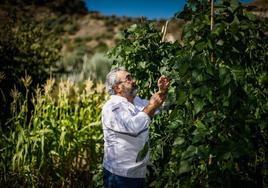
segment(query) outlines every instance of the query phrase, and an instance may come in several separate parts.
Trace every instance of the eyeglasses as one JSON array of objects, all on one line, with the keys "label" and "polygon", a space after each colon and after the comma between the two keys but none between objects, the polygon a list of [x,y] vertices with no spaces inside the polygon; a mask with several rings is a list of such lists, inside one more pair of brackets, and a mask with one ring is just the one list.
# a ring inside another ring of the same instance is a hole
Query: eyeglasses
[{"label": "eyeglasses", "polygon": [[131,75],[127,75],[125,79],[126,80],[122,80],[116,83],[118,83],[119,84],[125,82],[130,82],[134,80],[135,80]]}]

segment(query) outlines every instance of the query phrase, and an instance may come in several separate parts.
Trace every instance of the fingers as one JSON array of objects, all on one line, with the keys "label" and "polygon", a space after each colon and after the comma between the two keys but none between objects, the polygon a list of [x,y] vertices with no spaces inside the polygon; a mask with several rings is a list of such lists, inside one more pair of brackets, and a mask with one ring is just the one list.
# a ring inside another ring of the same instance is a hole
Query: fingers
[{"label": "fingers", "polygon": [[169,81],[168,77],[167,77],[163,75],[159,78],[158,83],[160,84],[167,81],[168,79]]},{"label": "fingers", "polygon": [[160,91],[165,93],[165,91],[166,93],[169,87],[170,83],[170,82],[169,78],[163,75],[159,78],[158,83],[158,87]]},{"label": "fingers", "polygon": [[162,104],[164,101],[166,97],[166,95],[159,91],[159,92],[156,93],[152,95],[151,99],[150,99],[149,103],[157,108],[162,105]]},{"label": "fingers", "polygon": [[162,75],[159,79],[158,82],[159,85],[168,85],[170,82],[169,78],[165,76]]},{"label": "fingers", "polygon": [[157,97],[158,97],[162,100],[164,101],[166,97],[166,93],[164,93],[160,91],[159,91],[156,93]]}]

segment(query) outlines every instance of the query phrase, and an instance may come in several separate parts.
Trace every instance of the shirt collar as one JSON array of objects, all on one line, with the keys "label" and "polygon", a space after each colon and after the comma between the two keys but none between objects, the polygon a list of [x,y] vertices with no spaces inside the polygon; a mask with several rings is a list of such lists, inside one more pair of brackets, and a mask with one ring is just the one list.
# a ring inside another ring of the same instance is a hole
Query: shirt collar
[{"label": "shirt collar", "polygon": [[128,102],[128,100],[124,97],[117,95],[111,95],[111,99],[116,101],[121,102],[125,101]]},{"label": "shirt collar", "polygon": [[[127,102],[131,104],[127,99],[127,98],[117,95],[111,95],[111,99],[118,102]],[[134,101],[133,100],[134,104],[137,103],[137,98],[139,97],[135,96]]]}]

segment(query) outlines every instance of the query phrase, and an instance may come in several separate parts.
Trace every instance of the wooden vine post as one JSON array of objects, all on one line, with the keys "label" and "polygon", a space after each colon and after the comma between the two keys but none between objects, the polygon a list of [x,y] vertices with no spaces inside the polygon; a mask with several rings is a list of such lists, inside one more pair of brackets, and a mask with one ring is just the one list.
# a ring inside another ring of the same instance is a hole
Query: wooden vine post
[{"label": "wooden vine post", "polygon": [[[214,19],[214,0],[210,0],[211,5],[210,20],[211,18],[210,28],[211,32],[213,31]],[[212,164],[212,160],[214,156],[211,154],[209,156],[208,165],[210,166]],[[212,50],[211,55],[211,63],[215,62],[214,61],[214,54]]]},{"label": "wooden vine post", "polygon": [[165,26],[162,26],[162,30],[161,31],[162,35],[162,39],[161,42],[164,42],[165,40],[166,33],[169,21],[167,20],[165,24]]},{"label": "wooden vine post", "polygon": [[[210,5],[211,3],[210,7],[211,6],[210,18],[211,20],[210,27],[211,33],[213,31],[214,21],[214,0],[210,0]],[[214,61],[214,54],[212,50],[211,55],[211,63],[215,62]]]},{"label": "wooden vine post", "polygon": [[211,11],[210,15],[211,21],[211,28],[210,26],[211,32],[213,30],[214,20],[214,0],[210,0],[211,6]]}]

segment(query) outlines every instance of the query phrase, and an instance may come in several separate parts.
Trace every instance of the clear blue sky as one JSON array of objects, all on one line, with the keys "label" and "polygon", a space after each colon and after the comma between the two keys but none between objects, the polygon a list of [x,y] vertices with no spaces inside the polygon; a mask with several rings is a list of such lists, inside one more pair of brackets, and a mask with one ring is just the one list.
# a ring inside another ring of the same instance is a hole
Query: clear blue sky
[{"label": "clear blue sky", "polygon": [[[94,11],[98,11],[104,15],[108,15],[106,16],[113,15],[122,16],[135,17],[139,17],[143,16],[148,18],[149,19],[158,19],[162,18],[167,19],[173,16],[177,12],[183,8],[185,4],[186,0],[85,0],[87,6],[89,10]],[[240,0],[240,2],[251,2],[255,0],[253,0]]]}]

